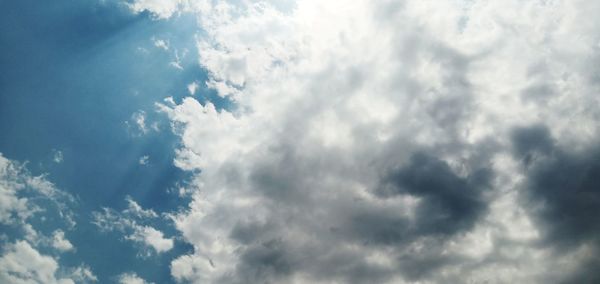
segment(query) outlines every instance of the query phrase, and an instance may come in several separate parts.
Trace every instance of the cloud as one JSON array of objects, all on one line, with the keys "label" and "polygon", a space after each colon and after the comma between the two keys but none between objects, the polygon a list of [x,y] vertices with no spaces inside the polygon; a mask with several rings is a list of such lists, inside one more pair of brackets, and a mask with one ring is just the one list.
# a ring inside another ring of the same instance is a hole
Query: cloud
[{"label": "cloud", "polygon": [[196,82],[193,82],[187,85],[187,87],[188,91],[190,95],[194,95],[196,92],[199,86],[200,85]]},{"label": "cloud", "polygon": [[479,217],[484,214],[487,206],[482,197],[492,178],[489,169],[478,169],[473,171],[466,177],[461,177],[452,171],[448,164],[424,153],[417,152],[410,158],[410,162],[403,168],[393,171],[390,175],[383,193],[385,195],[406,193],[419,199],[414,212],[413,224],[406,224],[405,227],[413,227],[417,229],[419,235],[430,234],[436,234],[447,235],[462,231],[467,231],[473,227]]},{"label": "cloud", "polygon": [[147,134],[150,129],[147,125],[146,120],[146,116],[147,118],[145,111],[140,110],[132,114],[130,121],[125,122],[128,128],[133,130],[138,135],[142,135]]},{"label": "cloud", "polygon": [[126,238],[131,240],[144,243],[152,247],[158,253],[166,252],[172,249],[174,243],[172,239],[164,238],[163,233],[151,227],[144,226],[142,227],[137,227],[132,235]]},{"label": "cloud", "polygon": [[0,280],[4,283],[58,283],[62,284],[75,283],[84,283],[90,281],[98,281],[88,268],[80,267],[76,269],[69,275],[65,275],[59,276],[59,266],[56,260],[50,256],[41,254],[26,241],[18,241],[4,246],[4,253],[0,258]]},{"label": "cloud", "polygon": [[152,40],[155,46],[155,47],[160,48],[166,51],[170,50],[169,49],[169,42],[162,39],[158,39],[153,37]]},{"label": "cloud", "polygon": [[62,151],[54,149],[52,152],[53,152],[53,161],[58,164],[62,163],[64,159],[63,160],[63,155]]},{"label": "cloud", "polygon": [[[501,283],[545,283],[562,279],[577,282],[577,275],[596,276],[588,270],[597,263],[596,216],[592,213],[595,206],[594,174],[598,134],[597,66],[600,56],[598,24],[592,10],[600,7],[593,1],[354,1],[351,5],[332,1],[297,1],[291,10],[267,3],[197,1],[193,3],[169,2],[184,11],[196,13],[204,36],[197,38],[199,62],[210,76],[207,85],[232,102],[231,109],[187,97],[178,104],[173,102],[157,105],[172,120],[174,131],[182,138],[174,165],[197,174],[189,189],[196,191],[187,209],[174,216],[175,224],[195,252],[180,256],[171,263],[171,273],[177,281],[197,283],[332,283],[394,283],[413,282],[436,283],[488,282]],[[146,9],[160,15],[161,9]]]},{"label": "cloud", "polygon": [[[96,211],[92,213],[93,217],[93,223],[102,231],[115,231],[125,234],[125,239],[133,241],[153,249],[157,253],[162,253],[171,250],[174,245],[174,240],[170,238],[165,238],[163,232],[145,224],[150,222],[159,217],[157,213],[150,209],[144,209],[128,196],[127,198],[128,208],[120,212],[105,207],[101,212]],[[149,256],[151,252],[146,250],[144,256]]]},{"label": "cloud", "polygon": [[149,156],[147,155],[145,155],[141,157],[138,162],[141,165],[147,165],[149,161]]},{"label": "cloud", "polygon": [[53,234],[52,245],[54,248],[58,250],[63,252],[68,251],[70,251],[74,249],[73,245],[68,241],[65,237],[64,231],[60,230],[56,230]]},{"label": "cloud", "polygon": [[29,282],[48,283],[73,283],[66,279],[57,279],[55,274],[59,266],[54,259],[48,256],[42,255],[25,241],[19,241],[5,248],[6,252],[0,259],[0,264],[1,270],[0,274],[3,282],[8,283],[25,283]]},{"label": "cloud", "polygon": [[558,248],[558,253],[565,251],[584,250],[589,252],[582,256],[582,265],[568,282],[571,283],[600,280],[600,275],[592,266],[598,262],[597,252],[600,247],[600,228],[596,217],[600,212],[600,190],[598,190],[600,167],[598,160],[600,152],[597,147],[576,150],[571,147],[563,147],[559,146],[547,127],[542,125],[515,128],[513,138],[514,154],[522,163],[523,170],[527,177],[524,194],[527,206],[540,225],[540,229],[544,231],[544,240],[545,245]]},{"label": "cloud", "polygon": [[0,223],[7,225],[20,225],[24,224],[38,213],[44,211],[50,205],[55,207],[59,216],[71,226],[74,226],[71,210],[67,207],[74,202],[74,197],[64,192],[57,189],[44,175],[38,176],[32,176],[27,170],[24,165],[6,158],[0,153]]},{"label": "cloud", "polygon": [[124,273],[119,276],[119,283],[122,284],[150,284],[153,282],[148,282],[138,276],[134,273]]},{"label": "cloud", "polygon": [[170,0],[166,1],[158,0],[135,0],[128,3],[129,8],[133,11],[137,13],[145,11],[151,12],[157,19],[166,18],[170,17],[177,12],[181,2],[182,3],[185,1],[175,0],[177,1]]},{"label": "cloud", "polygon": [[90,269],[89,267],[85,266],[80,266],[72,270],[70,274],[70,278],[76,283],[82,283],[97,282],[98,280],[97,278]]},{"label": "cloud", "polygon": [[[45,175],[37,176],[32,176],[23,164],[8,159],[0,154],[0,208],[0,222],[6,230],[6,234],[0,240],[2,244],[2,253],[0,257],[0,282],[5,283],[85,283],[97,281],[96,277],[90,269],[83,265],[76,267],[61,267],[58,257],[52,257],[53,254],[76,250],[73,244],[65,238],[65,231],[55,227],[64,227],[68,230],[72,230],[75,225],[72,207],[75,203],[75,198],[69,194],[58,189]],[[40,253],[39,248],[44,248],[52,255],[47,255]],[[54,230],[51,234],[48,229]]]}]

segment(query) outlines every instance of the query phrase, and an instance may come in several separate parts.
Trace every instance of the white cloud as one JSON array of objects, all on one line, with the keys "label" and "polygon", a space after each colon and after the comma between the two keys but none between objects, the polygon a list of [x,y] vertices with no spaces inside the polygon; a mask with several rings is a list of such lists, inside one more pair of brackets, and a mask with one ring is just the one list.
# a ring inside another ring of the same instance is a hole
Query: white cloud
[{"label": "white cloud", "polygon": [[160,48],[166,51],[170,50],[169,49],[169,42],[165,40],[154,38],[152,38],[153,44],[154,42],[155,47]]},{"label": "white cloud", "polygon": [[[132,124],[138,132],[142,134],[146,134],[149,130],[146,123],[146,115],[145,111],[140,110],[132,114],[131,119]],[[126,123],[128,127],[133,127],[128,123],[130,122],[126,122]]]},{"label": "white cloud", "polygon": [[6,252],[0,259],[0,276],[5,283],[24,283],[28,282],[51,283],[65,282],[67,279],[56,279],[55,274],[59,266],[54,259],[48,256],[41,255],[38,251],[33,248],[25,241],[20,241],[10,245],[6,248]]},{"label": "white cloud", "polygon": [[[105,207],[102,212],[93,212],[93,223],[103,231],[116,231],[125,234],[125,239],[141,244],[145,247],[151,248],[157,253],[162,253],[171,250],[174,245],[174,240],[170,238],[165,238],[163,233],[155,228],[145,224],[159,217],[157,213],[150,209],[144,209],[128,196],[127,198],[128,208],[120,212]],[[146,251],[140,256],[149,256],[151,251]]]},{"label": "white cloud", "polygon": [[184,1],[178,0],[166,0],[168,1],[160,0],[137,0],[132,3],[128,4],[131,10],[137,13],[145,11],[149,11],[158,18],[168,18],[177,13],[180,6]]},{"label": "white cloud", "polygon": [[149,161],[149,156],[147,155],[145,155],[141,157],[138,162],[141,165],[147,165]]},{"label": "white cloud", "polygon": [[186,57],[187,55],[187,50],[185,50],[181,53],[180,54],[179,50],[175,50],[174,55],[174,60],[170,62],[169,63],[170,66],[175,68],[179,70],[183,70],[184,69],[182,65],[182,59]]},{"label": "white cloud", "polygon": [[41,199],[52,203],[58,207],[60,215],[66,219],[69,219],[72,213],[66,208],[68,203],[74,202],[74,198],[68,194],[59,190],[44,176],[33,176],[26,170],[24,166],[16,162],[6,159],[0,152],[0,223],[7,224],[21,224],[27,221],[31,217],[43,209],[37,204]]},{"label": "white cloud", "polygon": [[125,215],[126,214],[130,214],[139,218],[157,218],[158,214],[154,211],[151,209],[144,209],[136,202],[130,197],[128,196],[126,200],[128,204],[128,208],[124,210]]},{"label": "white cloud", "polygon": [[47,284],[58,283],[62,284],[75,283],[75,279],[79,280],[81,275],[88,280],[93,281],[97,278],[88,269],[84,272],[80,273],[75,273],[73,279],[68,276],[62,277],[57,275],[59,266],[55,259],[50,256],[42,255],[26,241],[18,241],[13,244],[9,244],[4,248],[5,252],[0,258],[0,282],[5,283],[49,283]]},{"label": "white cloud", "polygon": [[0,154],[0,221],[3,225],[16,228],[22,235],[11,236],[0,240],[3,244],[3,253],[0,257],[0,283],[84,283],[97,280],[89,268],[82,266],[76,268],[60,267],[58,259],[51,256],[42,254],[38,251],[37,247],[47,247],[58,253],[74,250],[74,246],[65,237],[65,232],[61,229],[57,229],[49,236],[43,231],[48,228],[35,228],[31,219],[38,218],[42,221],[51,218],[60,222],[50,224],[46,222],[46,227],[55,226],[65,226],[70,230],[75,224],[70,206],[75,202],[73,197],[67,193],[59,190],[44,176],[32,176],[27,170],[23,164],[7,159]]},{"label": "white cloud", "polygon": [[199,86],[197,82],[193,81],[195,82],[193,82],[187,85],[187,88],[190,95],[194,95]]},{"label": "white cloud", "polygon": [[[177,152],[176,166],[186,170],[200,170],[191,187],[197,190],[188,209],[175,217],[176,226],[196,251],[173,260],[170,271],[177,280],[197,283],[276,282],[316,283],[321,282],[429,282],[438,283],[483,282],[492,279],[499,283],[543,283],[571,273],[586,257],[584,243],[567,254],[555,256],[552,248],[532,245],[540,241],[543,230],[519,200],[527,179],[511,151],[510,131],[517,126],[545,123],[559,145],[582,150],[598,141],[598,81],[596,64],[600,58],[598,24],[593,11],[600,7],[593,1],[353,1],[351,5],[340,1],[298,1],[293,9],[283,11],[266,3],[196,1],[179,7],[196,13],[207,38],[199,37],[197,45],[201,64],[211,76],[206,85],[234,101],[236,108],[218,111],[212,103],[202,104],[193,98],[185,98],[179,105],[172,101],[158,106],[168,114],[184,145]],[[484,169],[494,172],[488,190],[472,190],[478,195],[461,201],[484,205],[481,212],[462,219],[429,228],[418,222],[433,222],[450,214],[435,190],[414,192],[396,188],[397,197],[381,196],[390,179],[400,179],[403,170],[427,176],[412,182],[436,181],[429,168],[447,172],[447,180],[468,183]],[[430,233],[449,224],[459,226],[443,234]],[[413,157],[425,151],[434,162]],[[161,9],[147,8],[160,16]]]},{"label": "white cloud", "polygon": [[151,284],[151,282],[148,282],[138,276],[134,273],[124,273],[119,276],[119,283],[122,284]]},{"label": "white cloud", "polygon": [[89,267],[84,266],[80,266],[71,271],[69,278],[70,277],[76,283],[82,283],[97,282],[98,280],[96,276],[94,274]]},{"label": "white cloud", "polygon": [[147,226],[141,226],[135,228],[135,232],[127,238],[134,241],[140,242],[152,247],[157,253],[162,253],[171,250],[173,247],[173,240],[168,238],[164,238],[163,233],[151,227]]},{"label": "white cloud", "polygon": [[62,151],[54,149],[52,152],[53,152],[53,161],[58,164],[62,163],[63,161],[63,155]]},{"label": "white cloud", "polygon": [[69,251],[73,250],[74,248],[72,244],[69,240],[65,239],[65,235],[64,231],[60,230],[56,230],[53,234],[52,241],[52,246],[56,249],[62,252]]},{"label": "white cloud", "polygon": [[138,136],[142,136],[147,134],[151,131],[159,132],[160,130],[159,122],[157,121],[148,120],[148,116],[146,112],[142,110],[138,110],[132,114],[130,119],[124,122],[126,126],[131,135],[135,137]]}]

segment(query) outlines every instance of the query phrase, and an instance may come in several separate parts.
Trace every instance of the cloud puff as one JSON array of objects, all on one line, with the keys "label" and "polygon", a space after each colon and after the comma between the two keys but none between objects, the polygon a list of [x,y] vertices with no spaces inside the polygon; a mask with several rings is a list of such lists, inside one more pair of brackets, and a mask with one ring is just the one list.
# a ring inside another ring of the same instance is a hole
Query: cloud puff
[{"label": "cloud puff", "polygon": [[149,156],[147,155],[145,155],[141,157],[140,158],[138,161],[139,164],[142,165],[147,165],[149,162]]},{"label": "cloud puff", "polygon": [[119,276],[119,283],[124,284],[152,284],[152,282],[148,282],[138,276],[134,273],[124,273]]},{"label": "cloud puff", "polygon": [[63,162],[63,160],[64,160],[62,151],[54,149],[53,148],[52,154],[53,152],[53,158],[52,158],[55,163],[59,164]]},{"label": "cloud puff", "polygon": [[[593,12],[600,5],[593,1],[355,1],[351,4],[328,1],[297,1],[290,10],[268,2],[252,3],[199,1],[170,3],[197,15],[204,37],[198,37],[199,62],[211,76],[207,85],[234,104],[229,110],[188,97],[179,104],[159,104],[159,108],[170,117],[183,145],[177,151],[176,166],[198,172],[191,186],[196,191],[188,208],[173,218],[186,241],[194,246],[194,252],[173,260],[170,271],[177,281],[199,283],[289,282],[294,283],[400,283],[404,282],[461,283],[466,282],[535,283],[597,277],[587,269],[597,264],[596,214],[583,215],[597,207],[593,179],[598,138],[598,91],[597,64],[600,57],[599,25]],[[160,16],[161,9],[146,8]]]},{"label": "cloud puff", "polygon": [[173,248],[173,240],[164,237],[163,233],[151,227],[146,226],[136,228],[133,234],[127,238],[131,240],[144,243],[154,248],[157,253],[160,253],[168,251]]},{"label": "cloud puff", "polygon": [[64,231],[60,230],[56,230],[53,234],[52,241],[52,246],[56,249],[60,251],[69,251],[74,249],[73,244],[72,246],[71,242],[66,239],[65,240],[65,235]]}]

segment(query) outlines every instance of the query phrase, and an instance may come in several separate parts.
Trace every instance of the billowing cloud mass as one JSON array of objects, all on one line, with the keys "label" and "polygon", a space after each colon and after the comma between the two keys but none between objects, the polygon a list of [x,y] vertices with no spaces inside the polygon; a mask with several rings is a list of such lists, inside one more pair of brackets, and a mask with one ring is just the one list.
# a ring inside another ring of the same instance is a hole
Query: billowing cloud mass
[{"label": "billowing cloud mass", "polygon": [[171,261],[171,272],[176,281],[198,283],[592,283],[599,281],[600,203],[598,149],[600,26],[596,16],[600,2],[588,0],[524,1],[314,1],[282,2],[208,1],[131,1],[134,12],[147,11],[165,19],[178,11],[195,13],[203,36],[197,36],[199,64],[211,75],[205,85],[232,103],[226,107],[190,97],[157,105],[169,118],[182,143],[174,164],[195,173],[193,198],[187,209],[173,216],[177,228],[194,250]]}]

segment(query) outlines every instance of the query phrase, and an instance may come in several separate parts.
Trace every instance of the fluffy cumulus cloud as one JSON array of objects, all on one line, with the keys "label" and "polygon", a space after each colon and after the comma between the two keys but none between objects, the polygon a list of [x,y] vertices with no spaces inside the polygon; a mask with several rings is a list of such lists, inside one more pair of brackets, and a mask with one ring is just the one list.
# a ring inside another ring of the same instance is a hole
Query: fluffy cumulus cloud
[{"label": "fluffy cumulus cloud", "polygon": [[[168,115],[183,144],[177,151],[176,166],[197,173],[190,186],[195,190],[189,207],[172,218],[185,239],[195,250],[172,261],[171,275],[180,282],[209,283],[577,283],[597,282],[600,244],[598,147],[600,28],[595,11],[600,10],[600,2],[587,0],[521,1],[341,1],[198,1],[132,1],[133,11],[148,11],[163,19],[181,11],[196,13],[202,36],[197,37],[199,63],[211,75],[206,85],[233,103],[227,109],[189,97],[180,102],[168,101],[157,106]],[[145,236],[163,237],[149,230]]]},{"label": "fluffy cumulus cloud", "polygon": [[57,262],[50,256],[41,255],[38,251],[31,247],[31,245],[25,241],[19,241],[5,248],[5,253],[0,259],[0,278],[3,283],[74,283],[69,279],[57,279],[55,276],[58,266]]},{"label": "fluffy cumulus cloud", "polygon": [[73,245],[72,244],[69,240],[65,239],[65,235],[64,231],[60,230],[58,230],[53,233],[52,240],[52,246],[56,249],[60,251],[69,251],[74,249]]}]

